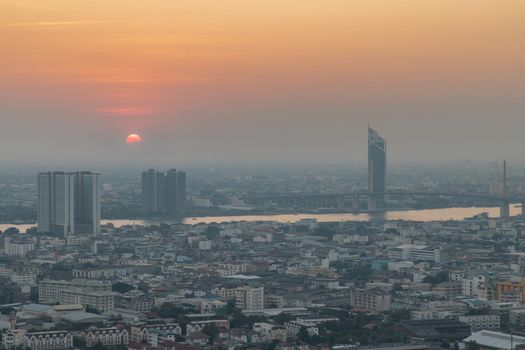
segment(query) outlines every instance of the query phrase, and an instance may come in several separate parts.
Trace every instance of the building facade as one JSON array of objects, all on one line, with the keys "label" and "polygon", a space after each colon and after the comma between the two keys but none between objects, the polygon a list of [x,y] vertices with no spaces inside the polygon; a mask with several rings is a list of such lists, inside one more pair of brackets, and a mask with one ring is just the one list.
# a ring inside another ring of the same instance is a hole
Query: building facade
[{"label": "building facade", "polygon": [[4,239],[4,249],[5,255],[10,256],[24,256],[26,255],[35,248],[34,239],[30,237],[14,237],[6,236]]},{"label": "building facade", "polygon": [[96,234],[100,233],[100,191],[99,174],[88,172],[77,172],[73,173],[59,172],[47,172],[38,174],[38,206],[37,210],[38,222],[38,232],[60,234],[66,237],[75,234],[92,233]]},{"label": "building facade", "polygon": [[92,308],[102,312],[112,311],[115,307],[115,297],[114,293],[106,291],[92,292],[94,291],[88,291],[78,288],[72,288],[61,291],[59,299],[59,304],[80,304],[86,307]]},{"label": "building facade", "polygon": [[13,349],[28,348],[32,350],[58,350],[69,349],[73,347],[73,336],[70,332],[62,331],[33,332],[29,332],[25,330],[20,330],[16,329],[14,330],[10,330],[3,334],[2,341],[4,349]]},{"label": "building facade", "polygon": [[441,252],[439,248],[422,245],[403,244],[397,247],[392,248],[388,250],[388,257],[391,259],[409,261],[427,261],[437,263],[441,263]]},{"label": "building facade", "polygon": [[60,302],[62,292],[70,290],[81,290],[87,292],[96,292],[111,293],[111,288],[112,286],[110,282],[96,280],[78,279],[74,279],[70,281],[62,280],[58,280],[44,279],[39,282],[39,303],[52,304]]},{"label": "building facade", "polygon": [[366,310],[378,312],[386,311],[390,310],[390,295],[379,289],[362,289],[354,288],[350,290],[350,305],[353,307],[361,308]]},{"label": "building facade", "polygon": [[86,346],[91,348],[97,344],[101,344],[104,346],[112,347],[121,345],[125,345],[129,344],[129,332],[125,329],[121,329],[114,327],[110,328],[96,329],[91,329],[85,334]]},{"label": "building facade", "polygon": [[241,286],[236,288],[216,288],[211,291],[212,293],[217,295],[224,300],[235,300],[236,307],[240,309],[247,310],[254,310],[263,309],[265,300],[264,291],[264,287]]},{"label": "building facade", "polygon": [[386,187],[386,140],[380,136],[378,132],[369,127],[368,130],[368,188],[370,195],[371,206],[377,206],[381,207],[384,203],[384,194]]},{"label": "building facade", "polygon": [[471,332],[477,332],[483,330],[500,330],[500,315],[466,315],[464,316],[459,316],[458,321],[468,324],[471,328]]},{"label": "building facade", "polygon": [[148,212],[164,212],[171,213],[184,208],[186,204],[186,175],[184,172],[171,169],[164,173],[152,169],[142,172],[141,180],[142,200],[144,210]]}]

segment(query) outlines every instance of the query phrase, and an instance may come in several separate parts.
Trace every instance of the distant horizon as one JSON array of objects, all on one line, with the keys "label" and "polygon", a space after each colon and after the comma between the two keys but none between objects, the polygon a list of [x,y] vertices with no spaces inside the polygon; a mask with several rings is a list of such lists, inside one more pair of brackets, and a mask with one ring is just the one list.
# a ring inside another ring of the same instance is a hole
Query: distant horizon
[{"label": "distant horizon", "polygon": [[[188,1],[157,0],[154,5],[143,1],[93,0],[85,4],[61,0],[8,0],[0,2],[0,33],[3,51],[0,60],[0,164],[158,164],[172,162],[232,162],[255,163],[352,162],[366,160],[366,130],[368,123],[387,140],[389,165],[404,162],[454,162],[470,159],[475,161],[506,160],[515,162],[523,160],[525,121],[525,44],[525,2],[521,0],[471,2],[467,0],[354,0],[302,0],[250,2],[239,0],[199,3]],[[129,134],[137,134],[142,142],[126,143]]]},{"label": "distant horizon", "polygon": [[[183,171],[187,169],[208,170],[215,168],[220,169],[244,169],[248,170],[253,169],[266,168],[270,170],[302,168],[326,168],[331,166],[339,168],[356,167],[366,172],[367,167],[367,162],[366,161],[340,162],[329,161],[323,162],[285,162],[281,161],[265,162],[246,162],[242,161],[234,162],[180,162],[148,164],[141,165],[137,164],[113,164],[87,163],[77,164],[70,162],[59,164],[49,164],[45,165],[31,164],[3,163],[0,170],[0,174],[8,172],[25,171],[41,172],[54,171],[90,171],[99,172],[105,170],[116,170],[120,171],[131,170],[139,171],[151,169],[162,170],[166,171],[173,168]],[[496,162],[499,170],[502,165],[502,161],[489,161],[482,160],[474,161],[469,159],[460,161],[428,162],[417,161],[388,163],[387,168],[394,169],[401,169],[404,167],[422,167],[422,169],[431,169],[437,167],[462,168],[460,167],[471,166],[478,168],[486,168],[493,167]],[[514,168],[521,169],[525,168],[525,161],[518,162],[507,161],[509,170]]]}]

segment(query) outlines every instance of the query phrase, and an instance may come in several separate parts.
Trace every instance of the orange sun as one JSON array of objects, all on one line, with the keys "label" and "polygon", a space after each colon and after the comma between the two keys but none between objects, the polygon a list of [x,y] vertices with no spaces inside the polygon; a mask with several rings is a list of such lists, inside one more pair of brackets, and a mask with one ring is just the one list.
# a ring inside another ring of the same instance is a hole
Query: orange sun
[{"label": "orange sun", "polygon": [[138,143],[142,142],[142,138],[137,134],[131,134],[127,136],[126,141],[127,144],[131,144]]}]

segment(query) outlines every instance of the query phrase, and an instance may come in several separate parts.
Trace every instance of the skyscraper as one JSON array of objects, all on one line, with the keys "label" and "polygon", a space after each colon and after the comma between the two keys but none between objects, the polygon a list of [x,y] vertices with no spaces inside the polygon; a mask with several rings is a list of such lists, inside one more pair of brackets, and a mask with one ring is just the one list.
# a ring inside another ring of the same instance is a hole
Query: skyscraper
[{"label": "skyscraper", "polygon": [[185,207],[186,199],[186,178],[185,173],[174,169],[167,170],[166,174],[151,169],[142,173],[142,192],[143,208],[148,212],[163,212],[172,213]]},{"label": "skyscraper", "polygon": [[178,176],[178,181],[177,202],[177,207],[180,208],[184,208],[186,205],[186,173],[181,171],[179,171]]},{"label": "skyscraper", "polygon": [[178,199],[178,175],[176,169],[171,169],[167,171],[166,176],[166,208],[168,212],[172,212],[177,209]]},{"label": "skyscraper", "polygon": [[100,190],[99,175],[91,172],[77,172],[72,174],[73,178],[74,190],[74,233],[78,234],[91,233],[100,233]]},{"label": "skyscraper", "polygon": [[38,222],[38,232],[61,234],[65,237],[73,234],[92,233],[100,233],[100,191],[99,174],[88,172],[64,173],[66,172],[47,172],[38,174],[38,206],[37,210]]},{"label": "skyscraper", "polygon": [[166,179],[164,174],[153,169],[149,169],[149,170],[142,172],[141,180],[142,198],[143,208],[148,212],[160,212],[165,211],[166,207]]},{"label": "skyscraper", "polygon": [[[370,199],[373,204],[368,206],[383,206],[384,200],[384,194],[386,187],[386,140],[381,137],[375,130],[369,127],[368,130],[368,188],[370,194]],[[373,194],[378,193],[380,194]]]}]

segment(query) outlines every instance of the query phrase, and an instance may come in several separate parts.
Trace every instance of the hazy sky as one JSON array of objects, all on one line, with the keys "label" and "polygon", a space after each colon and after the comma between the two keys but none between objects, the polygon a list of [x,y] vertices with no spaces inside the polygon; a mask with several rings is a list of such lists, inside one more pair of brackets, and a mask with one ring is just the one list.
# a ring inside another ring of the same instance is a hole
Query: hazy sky
[{"label": "hazy sky", "polygon": [[[0,0],[0,164],[82,161],[105,164],[119,160],[124,162],[189,161],[364,161],[366,157],[366,126],[369,121],[388,141],[390,161],[490,160],[495,159],[525,160],[525,0],[147,0]],[[141,145],[126,146],[125,137],[134,131],[145,139]]]}]

